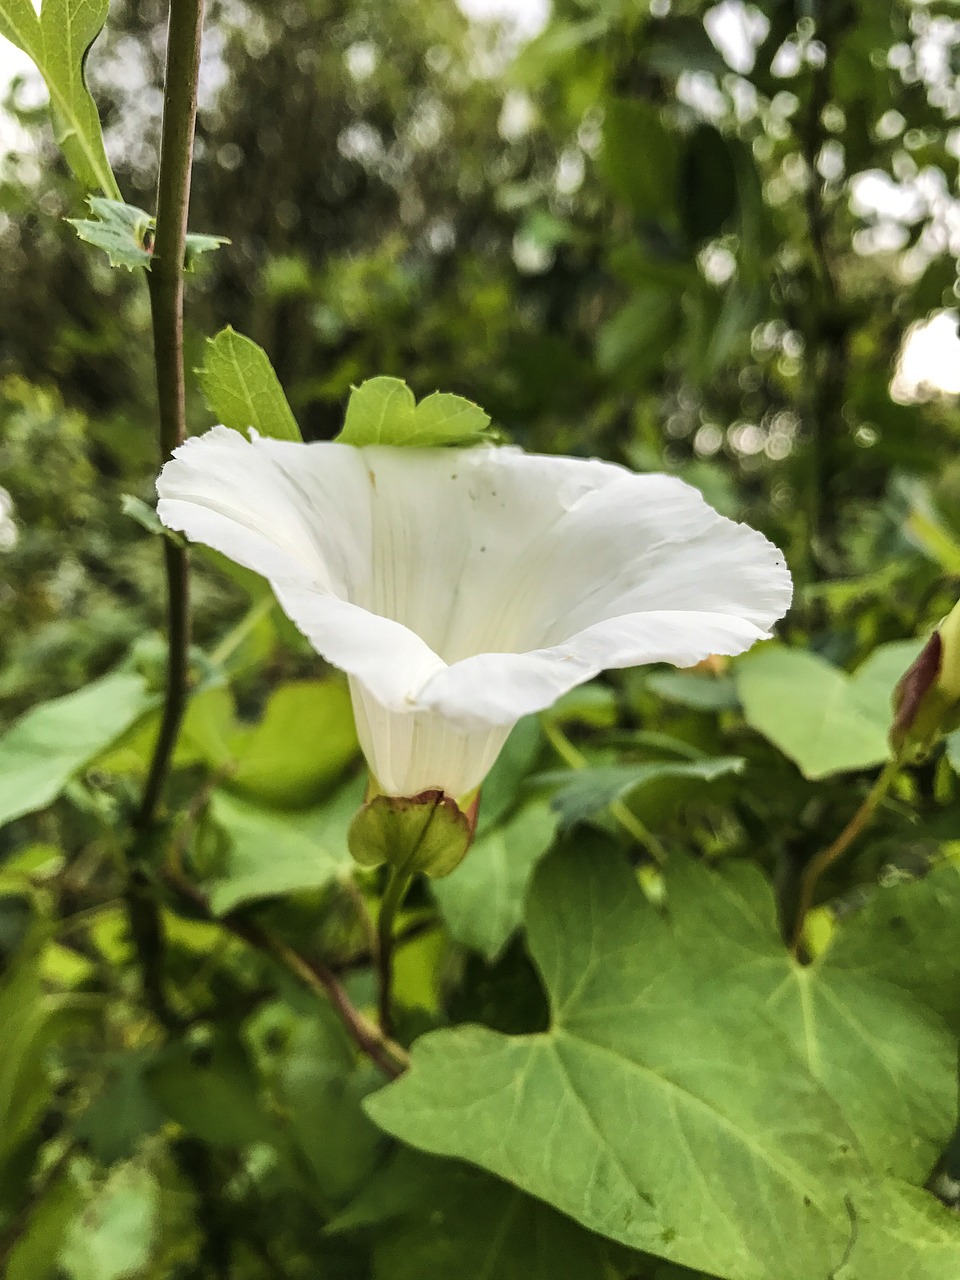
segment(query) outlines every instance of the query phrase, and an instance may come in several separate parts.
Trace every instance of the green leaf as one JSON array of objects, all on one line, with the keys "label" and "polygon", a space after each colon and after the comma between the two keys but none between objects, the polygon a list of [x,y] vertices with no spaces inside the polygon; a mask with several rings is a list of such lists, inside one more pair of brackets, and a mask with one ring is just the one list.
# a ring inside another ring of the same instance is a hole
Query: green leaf
[{"label": "green leaf", "polygon": [[103,1164],[111,1164],[132,1158],[147,1135],[152,1134],[164,1124],[166,1118],[145,1084],[144,1071],[153,1060],[152,1050],[136,1049],[116,1054],[108,1060],[109,1072],[101,1090],[79,1118],[76,1127],[77,1136],[85,1143],[88,1151]]},{"label": "green leaf", "polygon": [[421,1280],[431,1276],[475,1280],[613,1280],[605,1264],[603,1243],[573,1222],[510,1185],[458,1163],[427,1158],[410,1150],[400,1150],[361,1193],[356,1203],[333,1225],[366,1223],[380,1226],[373,1264],[373,1280]]},{"label": "green leaf", "polygon": [[3,1280],[61,1280],[63,1274],[58,1261],[58,1255],[70,1229],[83,1207],[83,1192],[78,1182],[67,1173],[49,1190],[34,1212],[24,1233],[9,1259]]},{"label": "green leaf", "polygon": [[452,936],[465,945],[479,951],[490,961],[495,960],[521,921],[525,892],[534,868],[553,843],[557,820],[543,801],[532,803],[521,809],[503,825],[492,828],[480,835],[464,860],[449,877],[435,881],[432,890]]},{"label": "green leaf", "polygon": [[349,694],[344,684],[329,680],[292,682],[277,689],[268,700],[260,724],[235,731],[228,739],[228,751],[240,762],[230,781],[230,788],[268,805],[302,808],[316,802],[357,756],[359,750]]},{"label": "green leaf", "polygon": [[481,791],[477,835],[482,836],[487,827],[497,824],[517,802],[524,784],[540,753],[542,745],[542,734],[537,716],[527,716],[520,720],[513,728],[493,767],[484,782]]},{"label": "green leaf", "polygon": [[119,201],[120,193],[104,149],[102,133],[97,108],[84,82],[84,66],[88,50],[102,29],[108,13],[108,0],[44,0],[38,17],[30,0],[0,0],[0,34],[26,53],[34,62],[44,78],[50,95],[55,137],[71,168],[88,190],[100,189],[107,196]]},{"label": "green leaf", "polygon": [[686,140],[681,159],[678,190],[680,222],[688,242],[695,246],[705,239],[718,234],[737,210],[737,173],[725,138],[714,126],[701,123]]},{"label": "green leaf", "polygon": [[960,1227],[956,1213],[951,1212],[932,1196],[915,1187],[892,1185],[870,1205],[869,1229],[865,1229],[855,1208],[851,1215],[851,1233],[848,1254],[829,1280],[953,1280],[960,1272]]},{"label": "green leaf", "polygon": [[150,267],[151,253],[145,246],[147,236],[153,225],[153,217],[141,209],[115,200],[92,196],[87,201],[95,220],[66,219],[81,239],[105,251],[112,267],[124,267],[130,270]]},{"label": "green leaf", "polygon": [[545,775],[543,781],[562,782],[561,789],[552,797],[552,806],[559,816],[561,828],[566,829],[602,811],[617,800],[626,799],[643,788],[663,779],[678,779],[698,783],[708,783],[727,775],[741,772],[745,761],[736,757],[717,757],[697,760],[659,760],[630,765],[611,766]]},{"label": "green leaf", "polygon": [[73,1280],[125,1280],[140,1273],[150,1261],[154,1240],[159,1228],[160,1189],[152,1173],[132,1163],[116,1168],[79,1217],[74,1219],[59,1259],[61,1265]]},{"label": "green leaf", "polygon": [[656,672],[647,677],[645,687],[667,701],[695,710],[716,712],[735,709],[739,706],[736,685],[732,677],[703,675],[680,671]]},{"label": "green leaf", "polygon": [[[116,200],[90,196],[87,201],[95,216],[93,220],[67,219],[82,240],[104,250],[108,256],[111,266],[116,267],[151,269],[152,252],[149,246],[155,226],[155,219],[143,210]],[[202,234],[187,234],[185,249],[185,271],[194,271],[198,256],[230,242],[224,238]]]},{"label": "green leaf", "polygon": [[74,693],[36,707],[17,722],[0,739],[0,825],[50,804],[83,766],[133,725],[156,701],[139,675],[119,673],[105,677]]},{"label": "green leaf", "polygon": [[363,799],[363,782],[358,779],[342,789],[332,801],[303,812],[269,809],[218,790],[211,799],[210,815],[231,842],[225,867],[208,886],[211,908],[216,915],[226,914],[244,902],[321,887],[352,872],[354,865],[347,848],[347,831],[351,820]]},{"label": "green leaf", "polygon": [[596,344],[597,365],[604,373],[621,375],[628,378],[631,385],[641,385],[661,369],[665,352],[676,335],[680,318],[679,300],[676,291],[652,285],[641,290],[598,329]]},{"label": "green leaf", "polygon": [[474,444],[483,439],[490,421],[489,416],[475,404],[458,396],[437,392],[416,404],[413,394],[402,380],[381,376],[366,381],[351,391],[343,429],[336,438],[339,442],[360,447],[373,444],[398,446],[431,447]]},{"label": "green leaf", "polygon": [[318,1188],[326,1199],[340,1205],[354,1194],[382,1157],[385,1139],[362,1110],[361,1100],[382,1083],[383,1076],[368,1063],[360,1064],[333,1010],[321,1008],[315,1018],[300,1020],[289,1041],[276,1080],[278,1094],[287,1111],[289,1128],[303,1153]]},{"label": "green leaf", "polygon": [[401,442],[434,446],[460,444],[471,442],[483,436],[490,422],[490,417],[474,403],[464,398],[448,393],[435,392],[419,402],[415,411],[413,425],[413,439]]},{"label": "green leaf", "polygon": [[184,270],[190,274],[196,270],[199,258],[203,255],[218,250],[221,246],[232,243],[228,238],[202,233],[187,233],[185,240]]},{"label": "green leaf", "polygon": [[193,1045],[181,1040],[169,1045],[146,1077],[149,1090],[166,1114],[202,1141],[212,1145],[238,1147],[261,1141],[269,1142],[277,1139],[276,1129],[262,1104],[259,1080],[242,1043],[227,1031],[218,1029],[210,1041]]},{"label": "green leaf", "polygon": [[814,654],[769,643],[736,665],[737,685],[747,722],[788,756],[808,779],[817,779],[850,770],[864,769],[885,761],[889,754],[887,736],[892,719],[891,698],[896,683],[919,652],[922,642],[913,640],[881,645],[851,677]]},{"label": "green leaf", "polygon": [[[952,1128],[956,1089],[945,1067],[956,1046],[947,1030],[869,971],[857,976],[819,967],[800,978],[777,933],[771,893],[752,868],[724,879],[696,864],[677,861],[667,875],[669,914],[664,917],[645,901],[629,868],[601,846],[565,850],[540,865],[528,901],[528,942],[550,997],[551,1021],[548,1032],[512,1038],[471,1026],[431,1033],[415,1043],[411,1071],[366,1102],[370,1115],[390,1133],[434,1153],[466,1159],[510,1181],[613,1240],[731,1280],[804,1280],[832,1274],[850,1244],[850,1203],[864,1235],[881,1228],[869,1219],[879,1179],[864,1148],[899,1175],[914,1170]],[[922,1064],[901,1090],[914,1044]]]},{"label": "green leaf", "polygon": [[262,436],[281,440],[302,441],[302,436],[276,374],[265,352],[253,341],[227,327],[207,342],[203,366],[197,371],[207,405],[220,423],[244,434],[252,427]]},{"label": "green leaf", "polygon": [[668,221],[674,216],[674,202],[677,177],[678,139],[664,127],[659,108],[639,98],[611,98],[605,103],[604,114],[603,143],[598,162],[601,173],[612,191],[629,205],[633,213],[641,222]]},{"label": "green leaf", "polygon": [[868,969],[886,982],[907,992],[924,1007],[937,1011],[960,1036],[960,951],[956,944],[956,923],[960,916],[960,866],[948,861],[920,879],[877,888],[863,908],[845,920],[843,928],[835,931],[826,958],[833,969],[848,969],[854,972]]}]

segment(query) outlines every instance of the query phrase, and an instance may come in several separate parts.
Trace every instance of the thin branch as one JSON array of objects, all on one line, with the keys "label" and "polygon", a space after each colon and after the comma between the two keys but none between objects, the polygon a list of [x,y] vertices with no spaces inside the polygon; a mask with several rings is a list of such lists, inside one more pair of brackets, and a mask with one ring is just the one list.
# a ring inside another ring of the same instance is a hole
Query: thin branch
[{"label": "thin branch", "polygon": [[212,912],[204,895],[182,872],[175,864],[165,870],[165,881],[209,921],[217,924],[255,949],[279,962],[311,990],[330,1001],[357,1047],[391,1078],[397,1078],[409,1066],[409,1054],[381,1030],[355,1007],[334,972],[322,962],[308,959],[288,945],[272,937],[257,925],[237,914],[217,916]]},{"label": "thin branch", "polygon": [[[186,437],[185,384],[183,349],[183,282],[204,0],[171,0],[169,18],[155,240],[149,280],[160,425],[160,452],[164,461]],[[168,592],[168,655],[166,695],[161,724],[135,826],[142,831],[151,825],[161,796],[186,703],[190,631],[189,568],[186,549],[163,540]]]}]

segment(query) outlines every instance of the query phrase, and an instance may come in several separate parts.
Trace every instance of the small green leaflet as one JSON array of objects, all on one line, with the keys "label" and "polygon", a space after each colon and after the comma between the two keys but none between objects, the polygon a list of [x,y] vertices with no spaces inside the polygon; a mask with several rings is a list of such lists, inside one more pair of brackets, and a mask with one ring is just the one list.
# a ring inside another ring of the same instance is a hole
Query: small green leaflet
[{"label": "small green leaflet", "polygon": [[108,0],[44,0],[39,17],[30,0],[0,0],[0,34],[33,59],[49,90],[56,140],[74,173],[88,190],[100,190],[119,202],[120,192],[105,152],[101,127],[96,106],[85,84],[83,70],[87,52],[102,29],[108,13]]},{"label": "small green leaflet", "polygon": [[429,447],[476,444],[488,438],[489,415],[472,402],[458,396],[437,392],[416,403],[414,395],[402,380],[381,376],[367,380],[351,392],[343,429],[336,438],[339,442],[356,446],[378,445]]},{"label": "small green leaflet", "polygon": [[[95,218],[86,220],[68,219],[81,239],[105,251],[112,267],[139,268],[150,269],[152,258],[151,244],[156,220],[144,210],[117,200],[91,196],[87,201]],[[185,271],[193,271],[199,256],[229,242],[225,238],[202,234],[187,234],[185,249]]]},{"label": "small green leaflet", "polygon": [[204,365],[197,371],[207,405],[220,423],[245,435],[251,426],[263,437],[300,442],[302,436],[280,383],[267,355],[255,342],[228,327],[207,342]]}]

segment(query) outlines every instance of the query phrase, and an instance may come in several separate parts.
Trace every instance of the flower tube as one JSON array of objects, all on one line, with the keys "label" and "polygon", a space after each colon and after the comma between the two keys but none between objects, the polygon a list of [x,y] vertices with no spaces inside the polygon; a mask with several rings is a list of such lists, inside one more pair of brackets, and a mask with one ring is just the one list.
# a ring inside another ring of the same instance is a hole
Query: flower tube
[{"label": "flower tube", "polygon": [[378,790],[388,796],[408,797],[435,790],[459,801],[479,788],[515,722],[604,670],[661,662],[688,667],[712,654],[736,655],[765,637],[791,603],[791,581],[781,553],[758,532],[716,514],[697,491],[672,476],[639,475],[602,461],[532,455],[515,448],[427,449],[277,441],[217,427],[180,447],[158,477],[159,515],[163,523],[268,578],[283,610],[323,658],[348,674],[361,746]]}]

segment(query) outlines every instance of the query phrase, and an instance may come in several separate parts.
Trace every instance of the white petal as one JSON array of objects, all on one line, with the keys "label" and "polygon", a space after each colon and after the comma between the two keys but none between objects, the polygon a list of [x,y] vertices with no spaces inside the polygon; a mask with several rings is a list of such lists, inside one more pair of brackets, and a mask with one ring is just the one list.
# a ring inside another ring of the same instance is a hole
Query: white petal
[{"label": "white petal", "polygon": [[432,711],[400,713],[387,710],[354,678],[350,684],[357,730],[364,755],[381,790],[388,795],[412,796],[428,790],[438,789],[459,800],[480,786],[498,756],[512,725],[489,727],[485,725],[475,732],[464,732],[447,718]]},{"label": "white petal", "polygon": [[370,611],[354,600],[369,597],[373,558],[373,527],[370,510],[370,478],[360,450],[333,444],[310,445],[261,439],[249,441],[233,430],[219,426],[179,448],[158,479],[158,513],[163,523],[268,578],[283,609],[327,661],[363,679],[385,705],[404,711],[426,679],[445,665],[415,633],[395,620]]},{"label": "white petal", "polygon": [[695,491],[672,477],[639,476],[607,463],[526,455],[513,449],[425,450],[248,440],[219,427],[179,449],[158,480],[160,519],[268,577],[283,608],[325,658],[349,673],[364,750],[383,788],[403,795],[437,786],[459,796],[480,782],[513,722],[605,669],[662,661],[685,667],[713,653],[738,654],[768,632],[789,605],[792,585],[780,553],[760,535],[721,517]]}]

